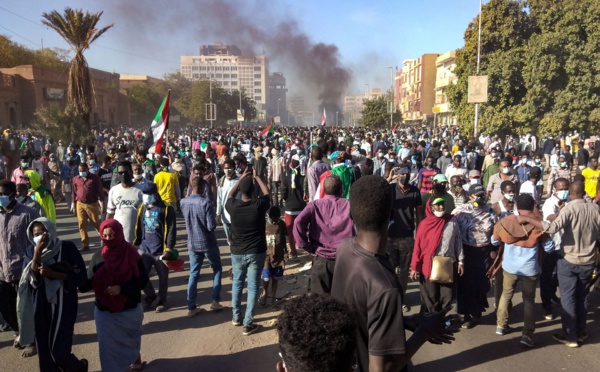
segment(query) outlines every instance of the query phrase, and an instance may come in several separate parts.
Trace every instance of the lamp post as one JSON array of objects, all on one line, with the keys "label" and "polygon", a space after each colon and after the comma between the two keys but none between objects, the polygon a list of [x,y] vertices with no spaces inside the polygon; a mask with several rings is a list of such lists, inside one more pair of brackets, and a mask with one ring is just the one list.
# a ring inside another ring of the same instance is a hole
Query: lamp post
[{"label": "lamp post", "polygon": [[277,116],[279,117],[280,114],[279,107],[281,99],[278,99],[277,104]]},{"label": "lamp post", "polygon": [[336,111],[336,127],[338,127],[338,113],[340,112]]},{"label": "lamp post", "polygon": [[393,66],[388,66],[386,67],[390,69],[391,83],[391,92],[392,96],[390,98],[390,103],[389,107],[390,111],[390,128],[393,128],[393,117],[394,105],[393,107],[394,101],[394,95],[393,97],[394,91],[394,81],[393,70]]}]

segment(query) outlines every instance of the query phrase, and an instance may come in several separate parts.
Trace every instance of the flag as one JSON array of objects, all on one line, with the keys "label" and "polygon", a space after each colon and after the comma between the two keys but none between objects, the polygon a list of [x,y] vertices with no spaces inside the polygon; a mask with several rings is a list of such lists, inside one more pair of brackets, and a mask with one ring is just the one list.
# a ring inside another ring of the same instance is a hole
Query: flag
[{"label": "flag", "polygon": [[274,132],[274,125],[273,118],[271,118],[270,125],[262,131],[260,133],[260,137],[262,138],[266,138],[269,134],[273,134]]},{"label": "flag", "polygon": [[392,130],[393,133],[396,132],[396,131],[398,124],[399,123],[396,123]]},{"label": "flag", "polygon": [[321,128],[322,127],[326,125],[326,114],[325,107],[323,113],[320,124]]},{"label": "flag", "polygon": [[161,105],[147,133],[143,143],[143,149],[155,154],[160,153],[163,148],[163,145],[165,133],[168,128],[169,116],[170,89],[163,100]]}]

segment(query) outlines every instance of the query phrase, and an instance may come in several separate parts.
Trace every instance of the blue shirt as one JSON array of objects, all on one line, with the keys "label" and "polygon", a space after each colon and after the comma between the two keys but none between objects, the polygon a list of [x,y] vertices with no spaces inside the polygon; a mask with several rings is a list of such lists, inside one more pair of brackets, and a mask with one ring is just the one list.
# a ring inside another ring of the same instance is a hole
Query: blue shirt
[{"label": "blue shirt", "polygon": [[196,252],[205,252],[211,247],[213,248],[218,247],[217,240],[214,233],[216,226],[215,210],[212,201],[208,198],[197,194],[194,194],[181,200],[181,209],[185,222],[188,235],[187,244],[188,250]]},{"label": "blue shirt", "polygon": [[[522,247],[505,243],[502,266],[503,270],[511,274],[516,275],[532,277],[537,275],[540,271],[538,259],[538,247]],[[551,240],[541,242],[537,245],[542,248],[547,252],[552,252],[554,249],[554,242]],[[493,235],[491,241],[493,245],[499,245],[501,242],[495,240]]]}]

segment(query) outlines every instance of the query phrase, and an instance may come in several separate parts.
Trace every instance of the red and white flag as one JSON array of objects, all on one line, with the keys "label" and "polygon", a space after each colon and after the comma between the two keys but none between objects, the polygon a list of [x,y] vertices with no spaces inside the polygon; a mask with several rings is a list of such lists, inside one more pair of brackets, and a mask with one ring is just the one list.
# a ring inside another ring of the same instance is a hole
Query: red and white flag
[{"label": "red and white flag", "polygon": [[326,125],[326,112],[325,107],[323,113],[320,124],[321,128],[322,127]]}]

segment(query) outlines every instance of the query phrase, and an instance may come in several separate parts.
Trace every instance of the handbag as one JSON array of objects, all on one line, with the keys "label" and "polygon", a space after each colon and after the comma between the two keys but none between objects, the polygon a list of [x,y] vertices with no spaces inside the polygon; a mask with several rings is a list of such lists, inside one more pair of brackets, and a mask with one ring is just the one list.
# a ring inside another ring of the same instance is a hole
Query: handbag
[{"label": "handbag", "polygon": [[431,274],[429,279],[433,282],[443,284],[449,284],[453,283],[454,275],[454,259],[451,257],[437,256],[432,257],[432,263]]}]

